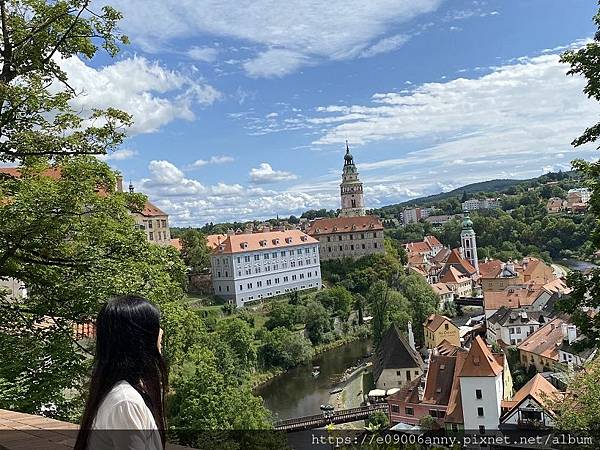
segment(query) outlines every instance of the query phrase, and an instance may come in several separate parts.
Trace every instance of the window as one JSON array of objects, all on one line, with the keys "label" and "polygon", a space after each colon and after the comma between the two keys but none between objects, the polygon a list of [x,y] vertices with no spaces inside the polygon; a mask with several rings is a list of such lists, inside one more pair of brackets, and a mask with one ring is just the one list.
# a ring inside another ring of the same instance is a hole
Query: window
[{"label": "window", "polygon": [[376,241],[373,245],[374,248],[377,248],[378,245]]},{"label": "window", "polygon": [[286,251],[281,251],[280,255],[282,256],[280,257],[285,257],[286,255]]},{"label": "window", "polygon": [[446,323],[445,325],[445,329],[446,331],[449,330],[449,324]]},{"label": "window", "polygon": [[277,258],[277,252],[273,252],[272,254],[272,258],[274,259]]},{"label": "window", "polygon": [[409,370],[408,371],[407,369],[406,374],[407,381],[411,381],[411,374]]},{"label": "window", "polygon": [[148,221],[148,228],[152,229],[150,228],[154,227],[152,225],[152,221]]},{"label": "window", "polygon": [[394,413],[399,413],[400,411],[400,409],[398,405],[391,405],[391,411]]},{"label": "window", "polygon": [[250,262],[250,256],[245,256],[244,258],[245,262]]},{"label": "window", "polygon": [[482,399],[482,391],[480,389],[476,389],[476,398],[478,399]]},{"label": "window", "polygon": [[405,407],[405,414],[409,416],[413,416],[414,414],[414,409],[411,407]]},{"label": "window", "polygon": [[260,257],[260,255],[256,254],[255,256],[254,254],[254,259],[255,261],[259,261]]},{"label": "window", "polygon": [[479,417],[483,417],[484,415],[484,408],[482,407],[478,407],[477,409],[477,413]]},{"label": "window", "polygon": [[149,238],[150,240],[154,240],[154,234],[153,232],[149,232]]},{"label": "window", "polygon": [[263,259],[269,259],[269,255],[270,254],[266,253],[263,255]]},{"label": "window", "polygon": [[485,434],[486,428],[485,430],[485,426],[481,425],[479,427],[479,433],[481,434]]},{"label": "window", "polygon": [[243,290],[243,286],[241,283],[239,286],[239,290],[242,291]]}]

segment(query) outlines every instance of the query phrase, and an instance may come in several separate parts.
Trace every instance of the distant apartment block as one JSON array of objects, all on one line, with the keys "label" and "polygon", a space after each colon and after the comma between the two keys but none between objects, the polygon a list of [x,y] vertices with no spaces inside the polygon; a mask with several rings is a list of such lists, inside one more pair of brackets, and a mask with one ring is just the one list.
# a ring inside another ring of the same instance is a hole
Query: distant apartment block
[{"label": "distant apartment block", "polygon": [[217,239],[211,258],[212,282],[215,295],[219,296],[240,307],[249,302],[295,291],[321,287],[321,277],[318,241],[299,230],[288,230],[259,233],[223,235],[223,241]]},{"label": "distant apartment block", "polygon": [[414,208],[408,208],[402,211],[402,221],[404,226],[411,224],[417,223],[423,218],[422,215],[421,208],[416,207]]},{"label": "distant apartment block", "polygon": [[463,211],[468,211],[468,212],[476,210],[497,208],[501,208],[500,199],[489,198],[491,199],[471,199],[466,201],[462,203],[462,207]]}]

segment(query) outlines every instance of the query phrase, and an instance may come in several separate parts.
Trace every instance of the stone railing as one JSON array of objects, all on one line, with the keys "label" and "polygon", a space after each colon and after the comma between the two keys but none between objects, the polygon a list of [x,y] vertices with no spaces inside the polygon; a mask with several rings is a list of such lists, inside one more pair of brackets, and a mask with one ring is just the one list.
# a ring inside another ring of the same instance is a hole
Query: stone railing
[{"label": "stone railing", "polygon": [[[76,439],[78,427],[77,425],[48,418],[0,409],[0,450],[33,450],[37,449],[50,450],[72,450]],[[189,448],[171,444],[167,444],[167,450],[189,450]]]}]

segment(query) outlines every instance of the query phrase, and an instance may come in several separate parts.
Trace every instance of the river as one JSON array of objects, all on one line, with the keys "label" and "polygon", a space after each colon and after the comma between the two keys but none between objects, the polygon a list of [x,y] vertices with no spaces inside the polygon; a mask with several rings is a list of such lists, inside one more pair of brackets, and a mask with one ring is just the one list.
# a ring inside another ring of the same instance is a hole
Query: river
[{"label": "river", "polygon": [[[369,341],[363,340],[357,340],[317,355],[310,365],[300,366],[292,369],[256,389],[256,393],[262,397],[266,408],[273,412],[277,419],[284,419],[321,413],[319,406],[329,402],[330,392],[345,370],[353,365],[372,349]],[[320,366],[320,373],[318,377],[313,377],[311,373],[313,366]]]},{"label": "river", "polygon": [[557,264],[560,264],[565,266],[572,270],[584,271],[590,269],[598,267],[597,265],[589,262],[575,259],[568,258],[564,258],[556,261]]}]

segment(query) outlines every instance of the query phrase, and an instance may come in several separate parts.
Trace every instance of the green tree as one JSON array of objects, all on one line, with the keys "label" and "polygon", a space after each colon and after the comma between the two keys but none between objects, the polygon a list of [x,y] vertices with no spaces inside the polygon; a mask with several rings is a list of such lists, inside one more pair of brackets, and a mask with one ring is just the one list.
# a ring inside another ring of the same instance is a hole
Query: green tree
[{"label": "green tree", "polygon": [[216,333],[216,338],[220,341],[226,343],[233,351],[238,361],[238,365],[242,371],[249,372],[256,367],[257,351],[255,343],[254,329],[245,321],[239,318],[229,318],[220,321],[217,326]]},{"label": "green tree", "polygon": [[318,344],[326,341],[328,335],[333,329],[333,322],[327,309],[319,302],[312,300],[305,304],[305,320],[306,330],[308,337],[313,344]]},{"label": "green tree", "polygon": [[283,369],[287,369],[310,361],[314,353],[311,342],[300,333],[291,331],[285,328],[275,328],[273,331],[264,333],[261,340],[262,344],[258,352],[260,365],[265,368],[278,367]]},{"label": "green tree", "polygon": [[270,308],[268,318],[265,324],[265,328],[272,330],[279,327],[290,329],[299,322],[298,311],[295,305],[282,302],[275,302]]},{"label": "green tree", "polygon": [[[591,316],[587,313],[587,309],[597,309],[600,305],[600,269],[595,268],[587,276],[575,270],[568,276],[568,283],[573,289],[572,295],[561,300],[559,306],[562,310],[570,314],[574,322],[588,338],[588,344],[591,345],[600,338],[600,315]],[[598,28],[595,39],[578,50],[567,51],[561,57],[561,61],[570,65],[569,75],[583,75],[587,81],[583,92],[590,97],[600,101],[600,67],[597,62],[600,51],[600,10],[593,19]],[[600,246],[600,162],[587,162],[583,160],[575,160],[572,165],[580,172],[585,183],[591,189],[590,210],[596,221],[591,239],[596,249]],[[583,134],[572,142],[575,147],[588,143],[596,142],[600,136],[600,122],[586,129]]]},{"label": "green tree", "polygon": [[385,412],[381,411],[376,411],[369,416],[367,420],[367,424],[373,429],[382,430],[388,428],[390,424],[388,416]]},{"label": "green tree", "polygon": [[207,244],[206,236],[201,231],[192,228],[188,228],[182,232],[180,239],[182,247],[181,255],[186,265],[190,268],[192,273],[201,273],[210,267],[210,251]]},{"label": "green tree", "polygon": [[325,289],[320,291],[316,294],[315,299],[325,306],[330,312],[332,314],[344,320],[347,320],[350,313],[353,300],[352,295],[344,286],[335,286],[329,289]]}]

